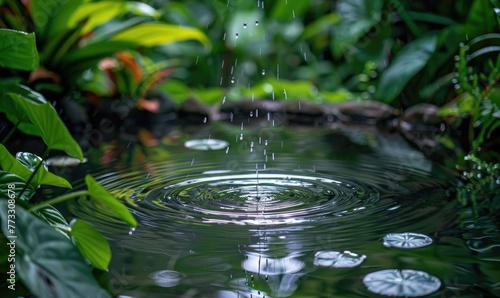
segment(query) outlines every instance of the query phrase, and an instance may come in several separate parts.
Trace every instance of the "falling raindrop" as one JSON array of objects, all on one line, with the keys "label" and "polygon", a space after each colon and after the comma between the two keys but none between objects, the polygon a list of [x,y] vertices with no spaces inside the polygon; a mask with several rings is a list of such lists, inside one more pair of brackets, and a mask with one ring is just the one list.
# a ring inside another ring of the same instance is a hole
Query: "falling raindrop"
[{"label": "falling raindrop", "polygon": [[266,74],[266,70],[264,69],[262,69],[261,74],[264,75]]},{"label": "falling raindrop", "polygon": [[231,83],[234,84],[235,83],[235,79],[233,76],[231,79]]},{"label": "falling raindrop", "polygon": [[247,24],[246,21],[243,25],[243,28],[246,29],[247,28]]},{"label": "falling raindrop", "polygon": [[207,123],[207,119],[208,121],[207,117],[204,117],[203,122],[203,123]]},{"label": "falling raindrop", "polygon": [[257,19],[255,22],[255,26],[258,26],[259,25],[259,21]]},{"label": "falling raindrop", "polygon": [[237,32],[235,35],[235,39],[238,39],[239,35]]}]

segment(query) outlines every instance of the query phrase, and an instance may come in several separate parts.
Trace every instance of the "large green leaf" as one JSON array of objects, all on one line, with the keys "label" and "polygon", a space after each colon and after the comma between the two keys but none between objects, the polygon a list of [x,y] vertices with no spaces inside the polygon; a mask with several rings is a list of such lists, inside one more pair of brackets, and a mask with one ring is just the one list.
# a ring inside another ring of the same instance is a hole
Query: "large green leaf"
[{"label": "large green leaf", "polygon": [[[75,246],[65,237],[56,231],[49,225],[19,206],[15,208],[16,213],[15,224],[7,221],[8,202],[0,199],[0,216],[2,220],[2,231],[8,238],[8,242],[15,241],[16,257],[16,272],[25,285],[38,297],[83,297],[111,297],[108,293],[101,289],[93,277],[89,268]],[[18,236],[13,239],[8,236]]]},{"label": "large green leaf", "polygon": [[27,182],[21,177],[12,173],[5,171],[0,171],[0,185],[2,186],[0,189],[0,198],[7,199],[12,198],[12,194],[19,204],[21,202],[27,203],[32,196],[36,193],[32,187],[27,187],[21,196],[19,196],[21,192],[24,188]]},{"label": "large green leaf", "polygon": [[434,54],[437,42],[437,35],[428,35],[419,38],[408,44],[396,54],[394,59],[386,70],[382,74],[377,90],[376,97],[379,101],[390,103],[399,95],[407,84],[415,75],[419,71],[426,65],[432,56]]},{"label": "large green leaf", "polygon": [[180,27],[176,25],[156,23],[148,23],[146,24],[140,24],[122,31],[114,36],[111,40],[118,41],[130,42],[137,46],[147,46],[149,47],[169,43],[188,40],[197,40],[204,44],[206,47],[210,47],[210,42],[203,32],[197,29],[184,27]]},{"label": "large green leaf", "polygon": [[96,268],[103,270],[107,270],[111,257],[111,250],[107,241],[102,235],[101,233],[96,230],[89,224],[82,220],[75,219],[70,223],[71,229],[70,234],[75,244],[84,257]]},{"label": "large green leaf", "polygon": [[85,180],[88,190],[89,195],[96,200],[102,203],[120,218],[128,224],[134,227],[137,227],[137,222],[133,216],[127,208],[117,199],[99,184],[96,181],[92,176],[86,174]]},{"label": "large green leaf", "polygon": [[7,29],[0,29],[0,67],[16,69],[17,70],[23,70],[27,71],[37,69],[39,66],[39,58],[36,46],[35,38],[35,34]]},{"label": "large green leaf", "polygon": [[346,48],[352,45],[356,42],[376,24],[381,20],[381,13],[384,0],[340,0],[337,4],[337,13],[340,17],[340,22],[334,27],[332,43],[332,47],[333,53],[337,56],[341,56]]},{"label": "large green leaf", "polygon": [[17,129],[27,134],[37,136],[41,136],[40,129],[29,119],[29,115],[24,111],[20,105],[16,104],[16,100],[7,93],[12,93],[22,97],[35,103],[40,103],[42,104],[46,102],[45,98],[40,94],[25,86],[14,84],[10,84],[2,87],[5,93],[0,93],[0,99],[2,103],[0,106],[0,112],[5,113],[7,117],[13,124],[17,124]]},{"label": "large green leaf", "polygon": [[84,157],[80,147],[71,135],[53,107],[50,103],[46,102],[42,104],[35,103],[16,94],[12,93],[8,93],[12,99],[19,117],[22,117],[23,121],[27,118],[40,130],[40,135],[50,150],[51,149],[60,150],[65,152],[69,155],[83,161]]}]

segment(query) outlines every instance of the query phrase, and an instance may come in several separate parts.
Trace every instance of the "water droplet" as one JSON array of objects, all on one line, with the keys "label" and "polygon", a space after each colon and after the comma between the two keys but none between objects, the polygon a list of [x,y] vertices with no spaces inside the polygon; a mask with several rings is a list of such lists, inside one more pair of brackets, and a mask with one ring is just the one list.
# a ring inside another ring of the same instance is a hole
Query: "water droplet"
[{"label": "water droplet", "polygon": [[226,97],[224,95],[222,102],[222,104],[224,104],[226,100]]},{"label": "water droplet", "polygon": [[253,111],[250,111],[250,117],[253,117]]},{"label": "water droplet", "polygon": [[266,70],[264,69],[262,69],[261,74],[264,75],[266,74]]},{"label": "water droplet", "polygon": [[240,134],[240,138],[238,139],[243,140],[243,134]]},{"label": "water droplet", "polygon": [[226,155],[229,151],[229,147],[227,147],[226,150]]},{"label": "water droplet", "polygon": [[208,121],[207,117],[204,117],[203,122],[203,123],[207,123],[207,119]]},{"label": "water droplet", "polygon": [[238,39],[239,35],[237,32],[235,35],[235,39]]},{"label": "water droplet", "polygon": [[246,29],[247,27],[247,23],[245,23],[247,22],[243,23],[243,28]]},{"label": "water droplet", "polygon": [[235,83],[235,79],[233,76],[231,79],[231,83],[234,84]]},{"label": "water droplet", "polygon": [[257,19],[255,22],[255,26],[258,26],[259,25],[259,21]]}]

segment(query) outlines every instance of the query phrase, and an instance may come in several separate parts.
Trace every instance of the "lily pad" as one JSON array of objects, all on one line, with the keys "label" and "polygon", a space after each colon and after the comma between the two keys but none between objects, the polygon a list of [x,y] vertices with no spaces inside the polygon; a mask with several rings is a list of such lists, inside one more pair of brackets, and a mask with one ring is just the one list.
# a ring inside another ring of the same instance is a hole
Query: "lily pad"
[{"label": "lily pad", "polygon": [[370,273],[363,278],[363,282],[370,292],[388,296],[399,297],[418,297],[430,294],[436,291],[440,288],[441,284],[440,280],[434,276],[422,271],[406,269],[401,270],[397,269],[388,269]]},{"label": "lily pad", "polygon": [[359,255],[355,253],[348,251],[344,251],[343,253],[334,251],[320,251],[315,254],[313,262],[315,266],[329,267],[334,268],[350,268],[355,267],[362,263],[366,259],[366,255]]},{"label": "lily pad", "polygon": [[185,142],[184,145],[186,148],[197,150],[218,150],[226,148],[229,144],[229,143],[223,140],[211,139],[193,139],[195,140],[190,140]]},{"label": "lily pad", "polygon": [[388,234],[382,239],[384,240],[383,245],[387,247],[393,247],[410,249],[411,248],[418,248],[430,245],[432,243],[432,239],[424,234],[412,233],[396,233],[392,234]]}]

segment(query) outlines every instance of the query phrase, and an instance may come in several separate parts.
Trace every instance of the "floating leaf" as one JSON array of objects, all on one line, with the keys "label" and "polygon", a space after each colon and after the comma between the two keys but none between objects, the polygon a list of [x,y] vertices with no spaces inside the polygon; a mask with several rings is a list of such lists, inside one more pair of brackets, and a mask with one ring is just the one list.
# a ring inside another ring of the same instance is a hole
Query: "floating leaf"
[{"label": "floating leaf", "polygon": [[11,235],[12,225],[7,220],[8,202],[0,199],[0,212],[2,223],[2,230],[4,234],[9,236],[15,234],[16,238],[7,241],[15,241],[16,253],[16,273],[33,294],[38,297],[73,297],[77,298],[96,297],[111,297],[108,293],[99,287],[92,275],[90,269],[85,263],[81,255],[73,244],[65,237],[56,231],[49,225],[19,206],[16,209],[15,232]]},{"label": "floating leaf", "polygon": [[21,119],[25,119],[26,117],[39,129],[40,135],[49,148],[63,151],[71,156],[82,160],[84,159],[83,154],[79,145],[73,138],[53,107],[50,103],[46,102],[41,104],[33,102],[13,93],[8,93],[12,100],[18,114]]},{"label": "floating leaf", "polygon": [[105,189],[94,180],[90,175],[86,175],[85,180],[88,190],[89,195],[93,197],[96,200],[102,203],[107,207],[120,218],[131,226],[136,227],[137,223],[135,219],[128,209],[124,205]]},{"label": "floating leaf", "polygon": [[7,29],[0,29],[0,67],[28,71],[36,69],[39,67],[39,59],[38,52],[36,47],[35,34],[19,31]]},{"label": "floating leaf", "polygon": [[421,271],[405,269],[401,270],[395,269],[388,269],[370,273],[363,278],[363,282],[369,291],[382,295],[400,297],[418,297],[427,295],[436,291],[440,288],[441,284],[440,280],[436,277],[425,272]]},{"label": "floating leaf", "polygon": [[107,270],[111,257],[111,250],[107,241],[102,235],[101,233],[96,230],[89,224],[82,220],[74,219],[71,223],[71,230],[70,234],[73,239],[75,244],[84,257],[96,268],[103,270]]},{"label": "floating leaf", "polygon": [[387,247],[408,248],[417,248],[426,246],[432,244],[432,239],[426,235],[415,233],[396,233],[392,234],[384,235],[383,241],[384,239],[383,245]]},{"label": "floating leaf", "polygon": [[350,268],[355,267],[359,265],[366,259],[366,255],[360,255],[353,253],[349,251],[345,251],[342,253],[334,251],[320,251],[315,254],[314,259],[314,265],[317,266],[337,268]]},{"label": "floating leaf", "polygon": [[218,150],[226,148],[229,144],[229,143],[223,140],[213,139],[197,139],[193,140],[185,141],[184,146],[187,148],[197,150]]},{"label": "floating leaf", "polygon": [[438,39],[436,35],[428,35],[419,38],[411,42],[398,52],[389,66],[382,74],[377,90],[376,97],[377,99],[386,103],[391,103],[402,91],[407,84],[427,63],[431,58],[435,51]]}]

